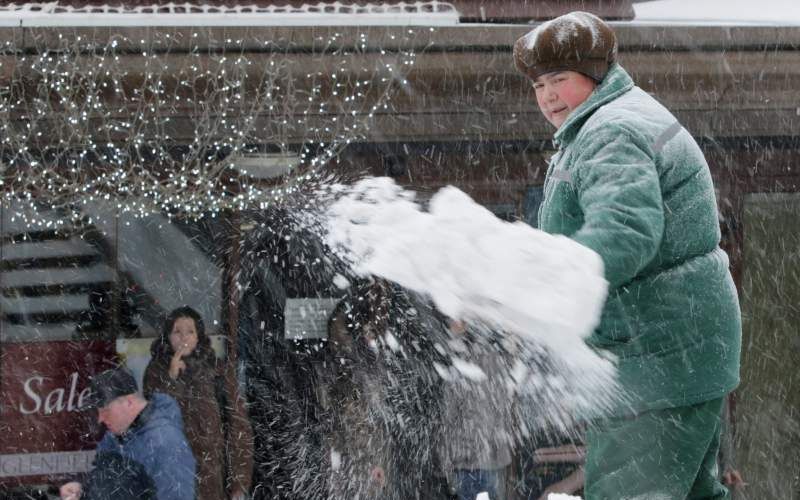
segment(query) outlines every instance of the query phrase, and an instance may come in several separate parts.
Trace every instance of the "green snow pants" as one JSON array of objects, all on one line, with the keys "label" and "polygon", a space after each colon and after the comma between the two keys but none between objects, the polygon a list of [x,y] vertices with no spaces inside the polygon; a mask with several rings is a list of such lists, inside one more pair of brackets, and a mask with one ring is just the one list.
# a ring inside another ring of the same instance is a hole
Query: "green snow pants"
[{"label": "green snow pants", "polygon": [[586,438],[587,449],[584,496],[586,500],[646,500],[729,499],[728,489],[720,483],[717,462],[721,424],[721,411],[724,397],[691,406],[649,411],[632,417],[607,419],[590,426]]}]

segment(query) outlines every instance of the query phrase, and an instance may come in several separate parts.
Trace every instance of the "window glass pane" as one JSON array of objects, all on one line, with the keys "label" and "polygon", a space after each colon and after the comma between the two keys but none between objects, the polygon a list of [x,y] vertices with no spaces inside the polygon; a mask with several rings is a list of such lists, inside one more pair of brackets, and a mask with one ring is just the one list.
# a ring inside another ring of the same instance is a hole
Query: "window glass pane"
[{"label": "window glass pane", "polygon": [[800,285],[793,261],[787,258],[784,248],[795,248],[800,234],[800,225],[796,216],[800,207],[800,197],[795,193],[754,193],[744,199],[744,223],[749,229],[744,250],[743,302],[744,323],[743,342],[747,347],[742,366],[743,385],[738,397],[739,427],[735,442],[741,468],[766,479],[754,488],[754,494],[761,496],[780,495],[790,487],[791,481],[776,473],[771,464],[788,461],[787,467],[800,467],[798,456],[793,451],[800,441],[795,410],[800,405],[799,394],[800,378],[795,371],[787,371],[783,368],[792,363],[800,347],[795,333],[798,316],[795,305],[800,297]]},{"label": "window glass pane", "polygon": [[113,257],[103,245],[103,238],[95,225],[67,219],[57,211],[48,209],[43,205],[34,208],[18,201],[3,207],[3,239],[2,244],[3,266],[3,318],[2,333],[6,341],[33,341],[64,340],[87,335],[106,336],[112,312],[111,295],[115,278]]},{"label": "window glass pane", "polygon": [[115,355],[113,343],[113,293],[116,281],[115,264],[98,226],[85,219],[65,216],[66,212],[50,209],[46,204],[9,200],[1,205],[2,217],[0,223],[2,266],[0,273],[0,401],[2,434],[0,480],[44,480],[49,476],[84,472],[90,467],[95,442],[101,434],[93,415],[79,410],[85,401],[89,377],[109,366]]}]

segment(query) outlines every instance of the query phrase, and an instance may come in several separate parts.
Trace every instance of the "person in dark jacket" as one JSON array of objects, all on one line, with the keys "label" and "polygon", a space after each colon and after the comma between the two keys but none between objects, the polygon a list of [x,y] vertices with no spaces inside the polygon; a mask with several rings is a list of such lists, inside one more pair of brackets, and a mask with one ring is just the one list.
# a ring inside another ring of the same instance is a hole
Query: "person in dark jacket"
[{"label": "person in dark jacket", "polygon": [[93,462],[93,468],[89,474],[87,480],[82,483],[83,491],[81,500],[157,500],[156,493],[156,487],[152,479],[147,473],[141,463],[115,452],[97,452]]},{"label": "person in dark jacket", "polygon": [[398,479],[392,467],[392,456],[393,449],[383,413],[386,411],[385,390],[381,380],[376,341],[385,326],[385,316],[383,291],[379,283],[363,289],[365,299],[360,301],[351,296],[339,302],[329,317],[328,326],[328,346],[332,356],[327,399],[332,419],[329,440],[331,469],[329,495],[330,500],[394,498],[393,484]]},{"label": "person in dark jacket", "polygon": [[446,324],[449,333],[448,346],[459,361],[471,364],[482,372],[471,377],[465,376],[456,369],[451,369],[443,386],[443,415],[447,433],[437,452],[445,476],[450,478],[459,500],[473,500],[480,492],[487,492],[492,500],[506,500],[506,471],[512,460],[512,397],[509,393],[504,375],[504,360],[497,346],[488,340],[485,333],[475,332],[462,321],[447,319]]},{"label": "person in dark jacket", "polygon": [[[96,466],[106,468],[105,459],[118,455],[125,462],[140,464],[145,476],[137,474],[123,476],[134,482],[119,485],[123,491],[129,492],[143,487],[147,491],[147,484],[152,480],[158,500],[195,500],[195,461],[184,434],[178,405],[171,397],[157,393],[148,401],[138,394],[136,382],[132,374],[124,368],[114,368],[101,373],[92,379],[86,407],[97,408],[99,422],[105,425],[108,430],[98,445]],[[85,486],[78,482],[70,482],[60,488],[61,499],[74,500],[81,499]],[[91,473],[86,484],[86,492],[93,495],[97,490],[109,486],[94,484]]]},{"label": "person in dark jacket", "polygon": [[588,429],[585,498],[726,498],[728,493],[717,477],[716,458],[720,435],[720,415],[724,397],[739,384],[741,314],[727,256],[721,248],[715,192],[707,163],[695,140],[668,110],[640,88],[616,61],[617,44],[615,32],[595,15],[575,11],[538,26],[514,44],[514,60],[518,69],[531,80],[542,115],[557,129],[553,138],[558,148],[548,168],[538,219],[541,230],[567,236],[596,252],[602,259],[610,291],[598,327],[587,341],[592,347],[612,353],[617,361],[618,381],[627,396],[607,420],[596,422]]},{"label": "person in dark jacket", "polygon": [[181,409],[185,431],[198,465],[198,500],[244,499],[250,492],[253,467],[253,433],[244,403],[239,391],[233,364],[218,362],[213,351],[200,314],[189,306],[174,309],[167,317],[161,335],[151,345],[152,358],[145,372],[143,384],[145,396],[163,392],[176,399]]}]

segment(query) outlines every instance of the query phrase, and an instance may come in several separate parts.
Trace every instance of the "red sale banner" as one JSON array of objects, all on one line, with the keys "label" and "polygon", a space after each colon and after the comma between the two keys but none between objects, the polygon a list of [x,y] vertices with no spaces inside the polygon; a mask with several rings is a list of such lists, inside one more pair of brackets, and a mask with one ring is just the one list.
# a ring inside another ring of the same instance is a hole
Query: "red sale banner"
[{"label": "red sale banner", "polygon": [[39,482],[51,477],[85,471],[91,463],[92,452],[102,430],[96,422],[95,411],[80,411],[87,395],[90,377],[112,365],[116,357],[113,341],[53,341],[47,342],[4,343],[0,347],[0,430],[0,482],[17,484]]}]

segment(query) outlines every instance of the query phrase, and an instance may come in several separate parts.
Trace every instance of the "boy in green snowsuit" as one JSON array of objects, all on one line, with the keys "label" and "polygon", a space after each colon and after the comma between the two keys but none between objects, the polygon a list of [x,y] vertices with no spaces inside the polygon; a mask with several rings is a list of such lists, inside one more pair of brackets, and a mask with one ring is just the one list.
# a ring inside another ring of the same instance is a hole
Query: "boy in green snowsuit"
[{"label": "boy in green snowsuit", "polygon": [[725,397],[739,382],[741,319],[736,290],[730,274],[727,255],[721,250],[717,206],[709,168],[696,142],[667,109],[638,87],[616,61],[617,43],[613,29],[589,13],[573,12],[543,24],[515,42],[514,58],[517,68],[533,81],[537,102],[545,118],[557,128],[554,138],[558,151],[551,160],[545,180],[544,197],[538,216],[541,230],[565,235],[597,252],[603,260],[609,293],[598,329],[586,340],[592,347],[612,352],[617,358],[618,380],[625,398],[607,419],[592,423],[586,437],[587,452],[585,495],[587,499],[671,499],[728,498],[728,492],[718,479],[716,460],[719,444],[721,408]]}]

